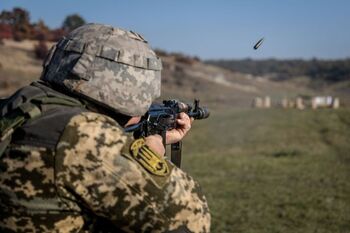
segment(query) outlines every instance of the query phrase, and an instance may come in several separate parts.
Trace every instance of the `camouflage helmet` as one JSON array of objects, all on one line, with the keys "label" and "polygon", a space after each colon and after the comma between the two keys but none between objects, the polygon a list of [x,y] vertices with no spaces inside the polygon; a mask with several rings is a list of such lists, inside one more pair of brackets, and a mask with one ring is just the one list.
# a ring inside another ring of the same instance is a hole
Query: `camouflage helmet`
[{"label": "camouflage helmet", "polygon": [[44,68],[41,79],[55,86],[60,86],[71,92],[87,98],[129,116],[136,116],[143,115],[148,109],[154,99],[160,96],[161,74],[162,65],[160,60],[149,46],[146,40],[140,35],[134,32],[112,27],[107,25],[97,24],[87,24],[76,29],[60,40],[51,50],[48,56],[44,62]]}]

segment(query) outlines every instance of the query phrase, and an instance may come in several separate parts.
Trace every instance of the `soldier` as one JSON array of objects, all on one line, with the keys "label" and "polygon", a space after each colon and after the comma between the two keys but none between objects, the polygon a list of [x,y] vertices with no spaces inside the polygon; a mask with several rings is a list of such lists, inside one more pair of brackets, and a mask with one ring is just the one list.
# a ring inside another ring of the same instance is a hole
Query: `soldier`
[{"label": "soldier", "polygon": [[[133,32],[98,24],[88,24],[77,29],[61,40],[51,50],[44,64],[41,80],[19,90],[0,105],[0,128],[1,132],[0,151],[0,232],[210,232],[210,216],[206,200],[201,191],[199,185],[191,177],[164,158],[164,149],[161,136],[155,135],[135,140],[131,135],[124,133],[123,127],[137,123],[155,98],[160,95],[160,80],[161,62],[141,35]],[[185,113],[177,120],[179,127],[167,133],[166,143],[171,143],[181,140],[190,129],[191,121]]]}]

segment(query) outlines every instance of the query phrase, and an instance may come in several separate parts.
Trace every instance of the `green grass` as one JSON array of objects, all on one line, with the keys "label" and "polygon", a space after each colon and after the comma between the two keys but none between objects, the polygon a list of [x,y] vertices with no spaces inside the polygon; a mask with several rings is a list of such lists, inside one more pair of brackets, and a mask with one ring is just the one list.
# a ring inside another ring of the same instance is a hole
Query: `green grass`
[{"label": "green grass", "polygon": [[183,168],[200,182],[208,200],[212,214],[212,232],[219,232],[325,232],[350,232],[350,110],[332,110],[304,111],[276,109],[272,110],[246,110],[227,110],[219,112],[213,112],[209,119],[195,122],[192,132],[184,141],[184,155]]}]

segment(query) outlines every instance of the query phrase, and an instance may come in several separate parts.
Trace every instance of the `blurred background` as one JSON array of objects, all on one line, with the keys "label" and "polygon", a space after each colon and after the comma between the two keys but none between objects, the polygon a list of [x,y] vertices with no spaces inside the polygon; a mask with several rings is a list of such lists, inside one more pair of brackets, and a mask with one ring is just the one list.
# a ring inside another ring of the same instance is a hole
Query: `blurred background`
[{"label": "blurred background", "polygon": [[[164,1],[160,0],[146,1],[71,1],[65,0],[48,2],[41,0],[30,1],[2,0],[0,6],[0,97],[6,97],[19,88],[39,78],[42,62],[51,46],[60,38],[75,28],[86,23],[104,23],[138,32],[146,38],[163,62],[161,99],[174,98],[189,102],[196,98],[211,109],[211,118],[194,123],[192,133],[185,138],[183,168],[200,182],[209,202],[212,215],[212,232],[350,232],[350,38],[350,2],[343,0],[330,1],[324,0],[246,1],[206,1],[192,0]],[[261,38],[265,38],[258,49],[252,48]]]}]

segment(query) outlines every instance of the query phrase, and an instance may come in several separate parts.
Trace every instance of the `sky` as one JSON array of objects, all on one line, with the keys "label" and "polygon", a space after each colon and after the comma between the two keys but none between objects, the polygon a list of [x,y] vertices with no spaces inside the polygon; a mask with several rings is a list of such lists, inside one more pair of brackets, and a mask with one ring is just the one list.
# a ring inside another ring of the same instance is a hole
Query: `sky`
[{"label": "sky", "polygon": [[[344,0],[217,0],[129,0],[122,1],[116,0],[61,0],[57,1],[31,0],[1,0],[0,10],[9,10],[15,7],[22,7],[29,11],[33,22],[43,19],[52,28],[60,27],[65,17],[70,14],[78,13],[88,22],[103,23],[135,31],[143,35],[149,42],[153,48],[159,48],[171,52],[180,52],[192,56],[198,56],[203,59],[233,59],[250,58],[254,59],[275,58],[279,59],[294,58],[310,59],[314,58],[331,59],[350,58],[350,1]],[[264,42],[257,51],[252,48],[261,37],[265,38]]]}]

